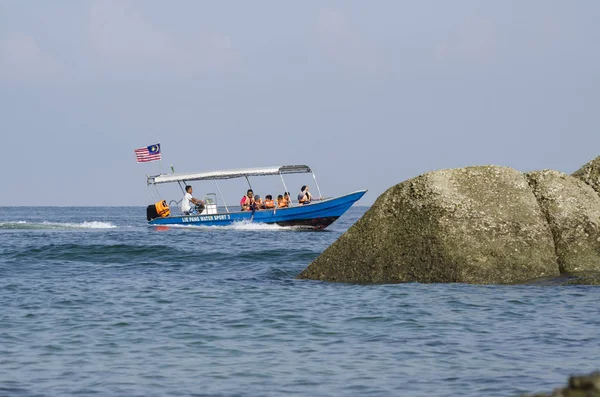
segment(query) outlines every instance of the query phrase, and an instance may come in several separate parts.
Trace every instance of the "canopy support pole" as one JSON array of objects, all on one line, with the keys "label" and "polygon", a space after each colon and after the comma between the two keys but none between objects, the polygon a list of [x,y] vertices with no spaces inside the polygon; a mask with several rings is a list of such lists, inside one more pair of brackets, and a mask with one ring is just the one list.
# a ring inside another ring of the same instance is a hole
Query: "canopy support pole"
[{"label": "canopy support pole", "polygon": [[[285,190],[284,191],[284,195],[288,190],[282,175],[283,174],[279,173],[281,179]],[[290,202],[288,203],[290,207],[293,206],[291,198],[291,192],[290,195]]]},{"label": "canopy support pole", "polygon": [[319,193],[319,197],[322,201],[323,197],[318,184],[314,172],[312,172],[312,175],[315,182],[315,184]]},{"label": "canopy support pole", "polygon": [[183,181],[184,183],[183,187],[181,184],[182,181],[178,181],[178,184],[180,188],[181,189],[183,194],[187,193],[186,192],[184,188],[184,187],[187,183],[184,182],[186,181]]},{"label": "canopy support pole", "polygon": [[249,189],[253,190],[251,184],[247,175],[246,174],[245,178],[247,181],[249,188]]},{"label": "canopy support pole", "polygon": [[226,211],[227,212],[229,213],[230,212],[228,208],[224,198],[218,184],[216,178],[214,181],[220,196],[224,204]]}]

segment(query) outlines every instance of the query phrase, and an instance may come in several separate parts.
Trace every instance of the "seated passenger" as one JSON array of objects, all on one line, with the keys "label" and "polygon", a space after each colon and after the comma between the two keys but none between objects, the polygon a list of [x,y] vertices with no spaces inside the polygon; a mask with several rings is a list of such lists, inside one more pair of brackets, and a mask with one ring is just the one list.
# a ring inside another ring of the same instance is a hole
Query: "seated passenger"
[{"label": "seated passenger", "polygon": [[293,205],[290,194],[289,192],[285,192],[283,196],[283,197],[286,202],[288,206],[293,206]]},{"label": "seated passenger", "polygon": [[254,198],[255,202],[255,206],[256,210],[260,210],[265,208],[264,205],[263,199],[258,195],[257,194]]},{"label": "seated passenger", "polygon": [[284,208],[289,207],[289,205],[287,201],[284,197],[283,195],[278,195],[277,200],[277,207],[280,208]]},{"label": "seated passenger", "polygon": [[255,209],[255,204],[254,197],[252,189],[248,189],[246,195],[242,197],[240,201],[241,211],[250,211]]},{"label": "seated passenger", "polygon": [[264,208],[267,209],[274,209],[275,207],[275,203],[272,197],[272,195],[268,194],[270,195],[266,195],[264,203]]},{"label": "seated passenger", "polygon": [[304,185],[301,189],[301,193],[298,194],[298,200],[299,204],[310,204],[312,199],[312,197],[309,191],[309,186]]}]

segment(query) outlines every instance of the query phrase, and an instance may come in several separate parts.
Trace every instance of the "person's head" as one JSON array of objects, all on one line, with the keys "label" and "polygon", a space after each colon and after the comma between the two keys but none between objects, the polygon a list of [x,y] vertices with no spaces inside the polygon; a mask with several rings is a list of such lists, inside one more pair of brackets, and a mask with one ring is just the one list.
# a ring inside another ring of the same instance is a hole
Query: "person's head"
[{"label": "person's head", "polygon": [[308,186],[304,185],[301,187],[301,192],[305,192],[308,188]]},{"label": "person's head", "polygon": [[252,197],[253,195],[253,191],[252,189],[248,189],[247,191],[247,195],[248,197]]},{"label": "person's head", "polygon": [[283,200],[283,195],[279,194],[281,195],[278,195],[277,200],[279,201]]},{"label": "person's head", "polygon": [[289,197],[290,196],[290,192],[285,192],[284,195],[284,197]]},{"label": "person's head", "polygon": [[268,200],[272,200],[272,195],[268,194],[270,195],[266,195],[265,198]]},{"label": "person's head", "polygon": [[254,197],[256,201],[260,201],[261,199],[262,198],[258,195],[254,196]]},{"label": "person's head", "polygon": [[192,192],[192,186],[188,185],[185,188],[185,190],[186,192],[191,194]]}]

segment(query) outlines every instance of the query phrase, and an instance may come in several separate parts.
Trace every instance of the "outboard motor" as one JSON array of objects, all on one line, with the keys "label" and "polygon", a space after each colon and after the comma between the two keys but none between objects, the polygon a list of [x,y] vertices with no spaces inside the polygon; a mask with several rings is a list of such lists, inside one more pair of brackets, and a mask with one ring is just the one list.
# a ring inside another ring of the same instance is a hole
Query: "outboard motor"
[{"label": "outboard motor", "polygon": [[147,206],[147,220],[150,221],[156,218],[158,218],[158,215],[155,204],[153,204]]}]

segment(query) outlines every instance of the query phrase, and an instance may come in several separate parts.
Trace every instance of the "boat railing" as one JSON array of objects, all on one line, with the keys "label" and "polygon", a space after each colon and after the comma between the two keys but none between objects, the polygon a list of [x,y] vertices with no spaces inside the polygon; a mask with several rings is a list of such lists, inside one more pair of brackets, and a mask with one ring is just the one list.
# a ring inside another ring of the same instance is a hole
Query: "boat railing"
[{"label": "boat railing", "polygon": [[[205,208],[200,215],[204,215],[225,214],[235,212],[241,212],[241,207],[237,204],[233,205],[229,204],[222,204],[218,202],[217,195],[214,193],[207,193],[204,198],[205,204]],[[180,208],[180,204],[182,200],[169,200],[169,206],[172,210],[172,216],[176,216],[180,215],[180,211],[175,209]],[[321,198],[313,198],[313,203],[325,200],[333,199],[335,197],[325,197]],[[291,207],[299,206],[298,202],[293,202]]]},{"label": "boat railing", "polygon": [[[205,204],[205,208],[202,212],[202,215],[224,214],[234,212],[240,212],[241,210],[240,206],[236,204],[235,205],[227,204],[220,205],[218,202],[217,195],[214,193],[207,193],[204,198]],[[169,200],[169,207],[172,209],[176,208],[180,208],[181,200]],[[317,202],[331,199],[334,197],[322,197],[324,198],[313,199],[313,202]],[[292,202],[292,207],[300,205],[296,202]],[[174,214],[178,214],[177,210]]]},{"label": "boat railing", "polygon": [[218,213],[217,198],[216,193],[207,193],[204,200],[205,202],[205,208],[203,212],[203,214],[209,215],[216,214]]}]

